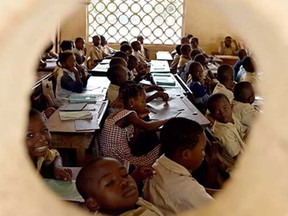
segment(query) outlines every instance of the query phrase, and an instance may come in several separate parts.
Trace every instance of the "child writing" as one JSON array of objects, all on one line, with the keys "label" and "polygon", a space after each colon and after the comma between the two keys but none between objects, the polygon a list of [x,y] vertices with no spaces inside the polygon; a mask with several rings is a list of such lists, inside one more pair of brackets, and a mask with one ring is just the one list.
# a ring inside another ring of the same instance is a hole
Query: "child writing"
[{"label": "child writing", "polygon": [[233,70],[231,66],[229,65],[221,65],[217,70],[217,78],[219,82],[214,89],[212,94],[216,94],[219,93],[223,94],[229,99],[230,103],[231,103],[234,97],[233,93],[235,84],[233,80]]},{"label": "child writing", "polygon": [[32,108],[29,113],[28,131],[26,137],[26,143],[29,155],[33,162],[38,172],[45,178],[53,178],[61,180],[71,181],[72,175],[72,171],[69,169],[64,169],[62,165],[62,160],[60,155],[57,150],[53,149],[48,149],[51,144],[51,136],[49,131],[46,125],[44,118],[40,112]]},{"label": "child writing", "polygon": [[58,62],[59,61],[63,70],[63,74],[58,74],[56,88],[56,97],[64,102],[73,92],[77,93],[81,93],[86,86],[87,84],[88,78],[91,76],[86,75],[86,74],[82,67],[77,66],[75,56],[72,51],[65,51],[67,52],[60,53]]},{"label": "child writing", "polygon": [[255,101],[255,96],[254,89],[251,83],[247,82],[241,82],[237,84],[236,83],[234,90],[234,99],[232,102],[232,109],[235,116],[239,119],[241,123],[249,128],[251,127],[251,125],[256,118],[259,113],[259,110],[251,104]]},{"label": "child writing", "polygon": [[225,152],[232,158],[236,159],[237,156],[246,148],[246,144],[244,143],[244,139],[247,132],[244,127],[241,123],[232,113],[232,108],[229,99],[223,94],[218,93],[210,96],[207,103],[208,110],[210,111],[211,115],[215,120],[211,130],[214,136],[219,140],[220,144]]},{"label": "child writing", "polygon": [[136,184],[132,177],[128,173],[125,167],[122,166],[117,160],[110,158],[96,158],[88,161],[80,171],[76,180],[76,185],[77,189],[85,201],[85,205],[90,211],[95,213],[95,215],[117,215],[121,216],[128,215],[136,215],[162,216],[162,214],[156,207],[140,198]]},{"label": "child writing", "polygon": [[156,161],[152,167],[155,169],[156,173],[152,178],[147,180],[144,189],[144,198],[153,204],[165,215],[175,215],[185,211],[198,208],[204,205],[213,199],[205,190],[205,188],[201,185],[192,177],[191,173],[199,167],[204,159],[205,153],[206,139],[201,126],[196,122],[183,118],[174,118],[165,123],[160,133],[161,147],[163,155]]},{"label": "child writing", "polygon": [[[159,144],[155,147],[154,143],[145,142],[145,145],[140,145],[141,142],[137,141],[141,130],[148,131],[154,131],[164,124],[167,120],[148,122],[141,120],[146,117],[149,112],[146,105],[146,95],[144,89],[138,84],[132,84],[122,92],[122,97],[124,108],[110,115],[106,120],[100,136],[100,145],[103,155],[108,157],[112,157],[122,162],[125,160],[136,165],[152,165],[159,156]],[[141,155],[141,151],[143,156],[136,156],[131,152],[137,152],[137,155]]]}]

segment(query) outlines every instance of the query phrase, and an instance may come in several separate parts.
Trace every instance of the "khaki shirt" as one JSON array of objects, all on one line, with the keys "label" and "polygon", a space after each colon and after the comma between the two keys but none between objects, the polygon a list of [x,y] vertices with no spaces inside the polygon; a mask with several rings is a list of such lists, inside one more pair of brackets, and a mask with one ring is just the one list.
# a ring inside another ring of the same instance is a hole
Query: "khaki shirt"
[{"label": "khaki shirt", "polygon": [[214,136],[219,140],[220,144],[225,150],[230,157],[234,157],[236,156],[246,148],[246,145],[243,140],[246,131],[245,128],[239,120],[233,115],[234,124],[232,123],[221,123],[216,120],[215,119],[214,125],[213,125],[211,130]]},{"label": "khaki shirt", "polygon": [[114,102],[117,98],[119,94],[119,89],[120,87],[116,85],[110,83],[109,88],[108,86],[107,97],[110,103]]},{"label": "khaki shirt", "polygon": [[175,215],[182,212],[198,208],[202,206],[213,199],[205,190],[205,188],[198,183],[192,176],[190,172],[184,167],[163,155],[154,163],[153,167],[157,173],[153,177],[146,182],[143,190],[145,199],[153,204],[165,215]]},{"label": "khaki shirt", "polygon": [[259,112],[257,108],[252,105],[248,103],[244,103],[237,101],[233,100],[232,103],[232,107],[233,113],[240,121],[243,125],[250,127],[253,122],[258,114]]},{"label": "khaki shirt", "polygon": [[[136,205],[140,206],[136,209],[134,209],[121,214],[121,215],[118,216],[163,216],[163,215],[155,206],[150,203],[146,201],[141,198],[139,198],[136,204]],[[94,214],[97,216],[109,216],[106,214],[104,214],[97,212]]]},{"label": "khaki shirt", "polygon": [[212,95],[215,94],[219,93],[223,94],[229,99],[230,103],[231,103],[234,98],[233,92],[226,88],[223,84],[219,83],[218,82],[212,93]]}]

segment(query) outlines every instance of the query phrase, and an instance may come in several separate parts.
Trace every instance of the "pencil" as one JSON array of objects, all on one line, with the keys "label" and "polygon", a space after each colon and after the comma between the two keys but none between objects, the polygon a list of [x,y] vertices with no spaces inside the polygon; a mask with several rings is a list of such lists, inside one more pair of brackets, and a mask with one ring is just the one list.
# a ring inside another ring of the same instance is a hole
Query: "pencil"
[{"label": "pencil", "polygon": [[175,115],[174,119],[175,118],[181,114],[181,112],[179,112]]}]

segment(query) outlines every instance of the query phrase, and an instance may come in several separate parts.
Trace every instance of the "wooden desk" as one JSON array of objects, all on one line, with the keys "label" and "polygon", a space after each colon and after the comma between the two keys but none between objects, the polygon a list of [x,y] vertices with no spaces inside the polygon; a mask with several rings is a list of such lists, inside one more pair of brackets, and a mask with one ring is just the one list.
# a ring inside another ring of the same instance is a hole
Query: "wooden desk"
[{"label": "wooden desk", "polygon": [[106,95],[107,93],[110,82],[108,78],[103,76],[91,76],[88,81],[87,85],[83,92],[79,94],[102,94]]},{"label": "wooden desk", "polygon": [[222,64],[227,64],[233,66],[236,62],[238,60],[238,56],[222,55],[215,55],[215,57],[221,59],[223,61]]},{"label": "wooden desk", "polygon": [[168,62],[166,61],[151,60],[150,71],[152,73],[156,72],[159,73],[159,72],[170,73],[170,70]]},{"label": "wooden desk", "polygon": [[207,64],[207,66],[211,72],[215,75],[218,73],[218,71],[217,73],[218,67],[214,64],[210,62]]},{"label": "wooden desk", "polygon": [[55,68],[57,65],[57,59],[48,59],[44,62],[46,62],[46,67],[44,68],[39,68],[38,71],[46,71],[53,72]]},{"label": "wooden desk", "polygon": [[[97,130],[76,131],[74,121],[61,121],[59,115],[59,109],[47,120],[47,125],[51,133],[52,137],[52,148],[68,148],[76,150],[77,158],[77,166],[83,165],[85,158],[85,152],[93,142],[95,138],[95,131]],[[102,122],[103,118],[108,106],[108,101],[104,101],[102,102],[96,102],[95,107],[96,105],[96,110],[99,110],[99,112],[95,111],[96,112],[99,114],[93,116],[97,117],[97,122],[99,126]],[[93,123],[93,121],[90,122]]]},{"label": "wooden desk", "polygon": [[161,120],[176,117],[184,117],[188,119],[190,119],[197,122],[202,126],[206,126],[210,123],[193,104],[189,101],[187,97],[180,93],[174,92],[174,94],[168,91],[167,93],[169,94],[170,98],[167,103],[165,102],[161,99],[156,99],[148,103],[148,108],[149,108],[151,112],[150,112],[149,116],[152,120],[154,119]]},{"label": "wooden desk", "polygon": [[43,80],[52,80],[53,78],[53,74],[52,72],[44,71],[37,71],[39,72],[35,72],[36,76],[36,80],[32,88],[32,91],[30,99],[32,107],[36,109],[41,111],[45,109],[46,107],[46,103],[45,98],[43,94],[42,83]]},{"label": "wooden desk", "polygon": [[[202,126],[206,126],[210,124],[209,120],[190,102],[186,95],[191,94],[193,95],[191,91],[179,76],[169,73],[165,74],[161,73],[158,75],[165,75],[173,78],[175,82],[175,86],[160,86],[164,88],[166,93],[168,93],[170,98],[166,104],[160,97],[148,103],[148,106],[151,112],[149,115],[151,119],[155,119],[160,120],[175,117],[176,115],[179,117],[184,117],[193,120],[197,122]],[[153,79],[157,73],[152,74]]]},{"label": "wooden desk", "polygon": [[173,59],[171,55],[168,51],[158,51],[157,53],[156,51],[156,56],[157,60],[159,60],[172,61]]},{"label": "wooden desk", "polygon": [[103,59],[102,62],[98,63],[94,68],[89,71],[93,76],[106,76],[106,74],[110,66],[109,65],[109,64],[111,60],[112,59]]},{"label": "wooden desk", "polygon": [[43,71],[40,71],[36,72],[36,81],[33,86],[32,89],[33,90],[37,88],[38,87],[40,86],[38,85],[42,85],[42,81],[45,80],[49,80],[53,75],[53,73],[51,72]]}]

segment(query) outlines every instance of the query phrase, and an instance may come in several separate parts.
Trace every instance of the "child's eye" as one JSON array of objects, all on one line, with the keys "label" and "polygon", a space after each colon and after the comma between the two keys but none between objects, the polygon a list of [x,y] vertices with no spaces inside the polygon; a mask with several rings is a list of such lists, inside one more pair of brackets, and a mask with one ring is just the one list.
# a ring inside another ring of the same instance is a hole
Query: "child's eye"
[{"label": "child's eye", "polygon": [[105,187],[109,187],[113,185],[114,185],[115,181],[113,180],[109,182],[105,185]]},{"label": "child's eye", "polygon": [[45,133],[48,133],[49,132],[48,128],[46,128],[42,131]]},{"label": "child's eye", "polygon": [[33,133],[29,133],[25,136],[27,136],[27,138],[31,138],[35,135]]}]

